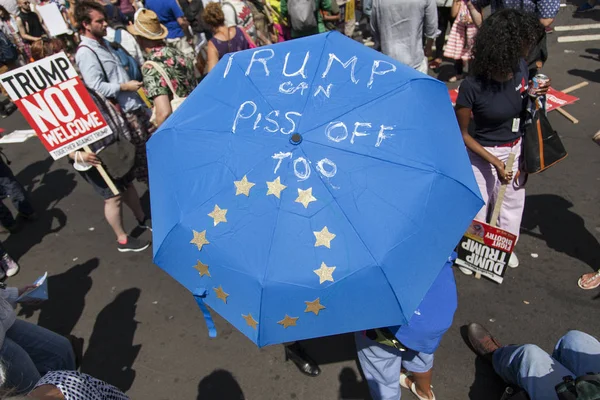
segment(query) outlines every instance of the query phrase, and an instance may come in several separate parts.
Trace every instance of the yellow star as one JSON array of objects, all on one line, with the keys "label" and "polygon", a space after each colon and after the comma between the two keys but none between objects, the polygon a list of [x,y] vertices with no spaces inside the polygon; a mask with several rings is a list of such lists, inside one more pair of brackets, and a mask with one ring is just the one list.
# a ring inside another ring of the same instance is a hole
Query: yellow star
[{"label": "yellow star", "polygon": [[199,259],[197,263],[194,267],[199,273],[201,277],[204,276],[206,276],[211,277],[210,273],[208,269],[209,268],[208,265],[204,264],[203,264]]},{"label": "yellow star", "polygon": [[324,247],[330,248],[330,242],[337,236],[334,234],[329,232],[327,227],[325,226],[320,232],[314,231],[316,232],[313,232],[316,238],[315,247],[322,246],[326,246]]},{"label": "yellow star", "polygon": [[255,183],[249,182],[246,175],[244,175],[241,181],[234,181],[234,183],[236,187],[236,196],[242,194],[249,196],[250,189],[255,185]]},{"label": "yellow star", "polygon": [[242,316],[246,322],[248,326],[250,326],[254,329],[256,330],[257,328],[258,322],[254,319],[250,313],[247,315],[243,315],[242,313]]},{"label": "yellow star", "polygon": [[190,243],[196,245],[199,251],[201,251],[204,245],[211,243],[206,239],[206,230],[203,231],[199,233],[197,231],[193,230],[193,234],[194,236]]},{"label": "yellow star", "polygon": [[310,189],[304,190],[298,188],[298,198],[294,201],[303,204],[305,208],[308,208],[309,203],[310,203],[317,200],[312,194],[312,186]]},{"label": "yellow star", "polygon": [[278,198],[280,198],[281,191],[283,191],[287,186],[283,185],[280,181],[280,177],[278,177],[273,181],[271,182],[267,181],[268,190],[267,195],[271,194],[277,197]]},{"label": "yellow star", "polygon": [[297,321],[299,317],[291,317],[286,314],[283,320],[276,322],[281,325],[285,328],[287,328],[290,326],[296,326],[296,321]]},{"label": "yellow star", "polygon": [[225,303],[227,303],[227,296],[228,298],[229,294],[225,293],[221,285],[217,288],[213,288],[214,292],[215,291],[217,298],[222,300]]},{"label": "yellow star", "polygon": [[316,315],[318,315],[320,310],[327,308],[320,304],[320,298],[318,298],[311,302],[305,300],[306,308],[304,312],[312,312]]},{"label": "yellow star", "polygon": [[226,215],[226,214],[228,210],[226,209],[222,209],[217,205],[216,204],[212,212],[207,215],[214,219],[214,226],[216,226],[221,222],[227,222]]},{"label": "yellow star", "polygon": [[328,268],[324,262],[322,262],[320,269],[314,270],[314,273],[318,275],[320,279],[320,284],[322,284],[326,281],[329,281],[334,282],[333,273],[334,272],[336,268],[335,266],[329,267]]}]

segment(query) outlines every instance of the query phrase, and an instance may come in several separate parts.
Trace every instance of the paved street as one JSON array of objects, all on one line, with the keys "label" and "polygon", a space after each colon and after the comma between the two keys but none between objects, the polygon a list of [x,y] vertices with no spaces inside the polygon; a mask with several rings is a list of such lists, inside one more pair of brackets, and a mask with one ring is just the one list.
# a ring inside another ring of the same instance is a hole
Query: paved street
[{"label": "paved street", "polygon": [[[18,260],[23,270],[8,282],[17,287],[31,282],[46,271],[51,275],[49,282],[50,300],[36,308],[19,308],[20,316],[62,334],[72,333],[86,340],[86,349],[82,370],[126,390],[132,399],[268,400],[273,399],[329,400],[336,399],[370,399],[356,362],[352,337],[347,335],[312,340],[305,344],[311,356],[322,365],[323,375],[313,379],[302,376],[291,363],[285,363],[282,345],[259,349],[217,315],[215,321],[220,336],[209,340],[203,317],[192,296],[152,263],[151,252],[118,254],[112,232],[103,217],[103,202],[64,159],[54,163],[35,137],[23,144],[4,145],[4,150],[19,181],[24,184],[41,217],[26,226],[17,234],[0,236],[10,254]],[[585,30],[559,30],[549,35],[550,60],[543,71],[552,78],[554,88],[563,89],[586,80],[591,84],[572,93],[581,100],[565,108],[581,122],[575,125],[553,110],[549,119],[560,134],[570,155],[565,161],[539,176],[530,176],[521,239],[516,249],[522,266],[508,272],[502,285],[456,273],[460,304],[453,325],[435,356],[434,390],[438,399],[499,399],[503,388],[489,367],[476,360],[461,338],[461,326],[474,320],[488,326],[503,343],[535,342],[548,351],[567,329],[578,329],[597,335],[600,331],[600,320],[595,316],[600,304],[600,290],[586,292],[577,287],[577,277],[600,266],[600,148],[589,139],[600,127],[600,40],[557,42],[560,37],[600,34],[600,9],[575,18],[572,13],[581,0],[569,0],[558,16],[555,26],[596,24]],[[18,112],[0,123],[6,131],[29,128]],[[124,217],[128,227],[134,227],[134,218],[127,210]],[[139,185],[145,204],[150,204],[146,187]],[[402,398],[415,398],[406,391]]]}]

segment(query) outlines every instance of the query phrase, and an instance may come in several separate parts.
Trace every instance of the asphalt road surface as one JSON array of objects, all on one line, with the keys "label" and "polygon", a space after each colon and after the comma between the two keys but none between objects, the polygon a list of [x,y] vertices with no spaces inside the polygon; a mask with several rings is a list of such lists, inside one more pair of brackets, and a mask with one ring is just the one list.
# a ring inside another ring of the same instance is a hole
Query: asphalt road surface
[{"label": "asphalt road surface", "polygon": [[[151,252],[118,254],[111,230],[103,218],[103,202],[64,160],[53,162],[36,138],[23,143],[3,146],[18,179],[24,184],[41,216],[38,220],[25,226],[18,234],[0,237],[11,255],[18,259],[23,271],[9,281],[10,285],[26,285],[47,270],[51,276],[49,282],[50,300],[38,308],[19,308],[19,316],[63,334],[72,333],[86,339],[86,349],[82,370],[125,389],[133,399],[267,400],[272,399],[370,399],[357,365],[352,337],[344,335],[307,341],[308,352],[322,365],[323,374],[315,379],[302,376],[291,363],[286,363],[281,345],[259,349],[217,315],[218,338],[209,340],[201,313],[191,295],[151,262]],[[563,26],[596,24],[585,30],[561,30],[549,35],[550,58],[543,71],[552,78],[554,87],[562,89],[586,80],[591,84],[573,93],[581,100],[565,108],[581,122],[573,124],[555,111],[549,117],[570,153],[568,159],[541,175],[530,177],[521,239],[516,249],[522,266],[508,272],[502,285],[456,273],[460,302],[453,325],[443,340],[435,359],[434,389],[438,399],[498,399],[504,387],[490,368],[470,353],[461,335],[461,326],[474,320],[489,326],[503,343],[536,343],[549,352],[560,335],[573,328],[598,335],[600,327],[596,312],[600,304],[600,291],[581,291],[576,284],[579,275],[600,268],[600,149],[590,138],[599,129],[600,95],[600,40],[557,43],[560,37],[600,34],[600,9],[581,16],[571,15],[579,0],[562,8],[555,25]],[[19,112],[0,122],[5,130],[28,128]],[[124,218],[128,227],[133,228],[135,220],[127,211]],[[144,202],[148,204],[147,188],[139,186]],[[403,398],[414,398],[407,391]]]}]

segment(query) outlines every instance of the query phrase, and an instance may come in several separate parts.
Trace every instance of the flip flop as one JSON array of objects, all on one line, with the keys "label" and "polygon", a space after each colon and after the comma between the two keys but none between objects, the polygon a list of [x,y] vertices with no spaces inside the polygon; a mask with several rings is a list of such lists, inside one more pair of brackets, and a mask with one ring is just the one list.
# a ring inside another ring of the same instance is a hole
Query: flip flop
[{"label": "flip flop", "polygon": [[413,382],[409,387],[407,378],[412,375],[401,372],[399,382],[402,387],[409,390],[420,400],[436,400],[435,395],[432,390],[433,395],[432,399],[428,399],[419,395],[416,390],[416,384]]},{"label": "flip flop", "polygon": [[578,282],[578,286],[582,289],[585,290],[589,290],[597,288],[600,286],[600,276],[600,271],[599,269],[590,279],[589,277],[590,282],[592,280],[597,280],[596,284],[594,286],[586,287],[583,286],[583,276],[579,278]]}]

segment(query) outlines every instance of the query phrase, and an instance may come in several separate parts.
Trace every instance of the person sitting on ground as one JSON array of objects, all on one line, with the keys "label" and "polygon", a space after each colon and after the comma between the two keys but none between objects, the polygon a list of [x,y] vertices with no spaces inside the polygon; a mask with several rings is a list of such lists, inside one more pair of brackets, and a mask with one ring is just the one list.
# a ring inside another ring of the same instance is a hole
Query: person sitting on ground
[{"label": "person sitting on ground", "polygon": [[19,12],[16,19],[20,35],[24,41],[25,45],[29,45],[33,42],[47,38],[49,36],[49,32],[43,20],[38,13],[31,10],[30,4],[30,0],[18,0]]},{"label": "person sitting on ground", "polygon": [[195,77],[193,61],[177,49],[166,45],[164,40],[167,35],[167,28],[160,23],[156,14],[152,10],[142,9],[137,13],[133,25],[128,26],[128,31],[137,38],[139,44],[144,50],[147,60],[142,67],[142,71],[144,86],[147,96],[153,103],[155,110],[155,124],[158,128],[174,111],[171,105],[174,96],[172,89],[178,97],[183,98],[188,96],[198,83]]},{"label": "person sitting on ground", "polygon": [[250,48],[249,43],[242,29],[236,26],[230,27],[225,26],[225,19],[224,14],[219,3],[210,3],[205,8],[203,14],[204,21],[212,28],[213,36],[208,43],[207,52],[208,57],[207,61],[209,73],[217,63],[225,54],[245,50]]},{"label": "person sitting on ground", "polygon": [[584,375],[600,373],[600,342],[595,338],[584,332],[573,330],[568,332],[562,337],[558,341],[551,356],[539,347],[533,344],[502,346],[498,340],[484,327],[476,323],[468,325],[468,340],[475,353],[493,365],[494,371],[508,383],[519,387],[525,390],[529,396],[530,400],[555,400],[559,398],[555,387],[563,382],[563,378],[568,377],[576,378]]},{"label": "person sitting on ground", "polygon": [[400,386],[408,389],[421,400],[435,399],[431,384],[432,380],[434,353],[437,349],[445,332],[450,328],[457,306],[457,294],[452,265],[456,257],[456,252],[447,260],[438,276],[408,323],[404,325],[355,333],[355,338],[359,361],[374,400],[386,400],[399,399],[401,394]]},{"label": "person sitting on ground", "polygon": [[17,394],[28,392],[33,388],[43,375],[51,371],[60,370],[75,370],[77,366],[77,356],[80,360],[83,344],[81,339],[77,340],[73,337],[69,339],[34,324],[16,318],[14,309],[19,297],[34,286],[26,286],[21,288],[1,286],[0,291],[0,359],[4,362],[5,369],[3,389],[12,390]]}]

